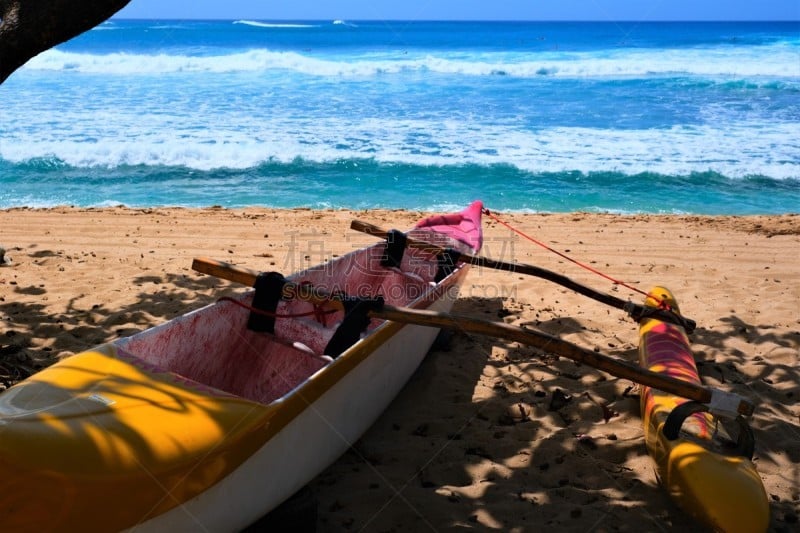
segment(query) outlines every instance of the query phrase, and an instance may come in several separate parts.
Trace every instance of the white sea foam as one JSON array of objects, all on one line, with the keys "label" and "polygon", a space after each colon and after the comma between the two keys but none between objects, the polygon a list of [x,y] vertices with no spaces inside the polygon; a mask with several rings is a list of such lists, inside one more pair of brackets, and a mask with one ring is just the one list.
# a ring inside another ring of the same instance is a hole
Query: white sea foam
[{"label": "white sea foam", "polygon": [[[675,175],[714,171],[733,178],[760,175],[777,179],[800,178],[800,145],[797,126],[793,123],[760,124],[740,122],[717,127],[709,125],[681,126],[665,129],[610,130],[585,127],[554,127],[531,131],[511,126],[473,124],[457,120],[316,119],[256,118],[229,124],[198,124],[191,119],[183,123],[174,117],[143,113],[110,129],[99,116],[97,124],[82,123],[82,129],[99,133],[93,139],[69,134],[67,128],[41,129],[34,134],[11,136],[0,144],[0,158],[12,162],[45,159],[58,160],[74,167],[117,167],[123,165],[152,165],[181,166],[202,170],[221,168],[250,168],[266,162],[290,163],[298,159],[313,162],[333,162],[341,160],[370,159],[381,163],[439,166],[504,164],[535,173],[577,171],[585,173],[611,171],[632,175],[647,172]],[[64,120],[76,119],[66,114]]]},{"label": "white sea foam", "polygon": [[112,21],[104,21],[104,22],[94,27],[89,31],[99,31],[116,30],[121,28]]},{"label": "white sea foam", "polygon": [[248,20],[238,20],[233,22],[233,24],[238,24],[262,28],[309,28],[318,27],[318,25],[307,24],[293,23],[271,23],[258,21]]},{"label": "white sea foam", "polygon": [[800,78],[800,64],[797,47],[778,44],[758,48],[666,50],[651,51],[638,49],[608,52],[602,54],[555,52],[527,53],[477,53],[466,56],[462,54],[431,53],[415,56],[400,50],[360,56],[350,56],[346,59],[264,49],[241,51],[223,55],[147,54],[115,53],[102,55],[50,50],[31,60],[24,68],[34,70],[65,71],[112,74],[156,74],[186,72],[244,72],[282,70],[317,76],[371,76],[410,72],[430,72],[442,74],[474,76],[508,76],[522,78],[550,77],[569,78],[622,78],[685,75],[743,78],[766,77],[780,77],[794,79]]}]

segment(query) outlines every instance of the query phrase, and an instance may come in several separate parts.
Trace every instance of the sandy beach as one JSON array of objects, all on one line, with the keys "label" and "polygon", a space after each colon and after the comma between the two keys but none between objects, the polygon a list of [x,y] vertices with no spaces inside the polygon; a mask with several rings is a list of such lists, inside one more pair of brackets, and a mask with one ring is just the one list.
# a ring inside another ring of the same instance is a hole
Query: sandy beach
[{"label": "sandy beach", "polygon": [[[310,485],[318,503],[318,532],[371,531],[379,532],[493,530],[506,531],[702,531],[659,488],[644,444],[637,391],[631,382],[513,343],[455,332],[448,345],[431,352],[411,382],[367,434]],[[423,215],[406,211],[333,211],[249,209],[86,209],[53,208],[0,210],[0,242],[11,262],[0,268],[0,379],[4,387],[59,358],[141,330],[244,289],[190,270],[193,257],[205,256],[260,270],[296,271],[375,241],[348,228],[353,218],[392,228],[405,229]],[[751,421],[756,437],[755,461],[771,501],[771,532],[797,530],[800,502],[800,216],[706,217],[569,213],[563,214],[502,215],[504,220],[551,247],[644,291],[659,283],[674,290],[684,313],[699,323],[691,339],[704,383],[749,397],[758,403]],[[630,361],[637,361],[637,325],[620,312],[539,279],[477,268],[472,270],[453,312],[538,328],[579,345]],[[595,289],[640,301],[641,297],[518,237],[496,222],[486,221],[484,256],[529,263],[564,274]],[[555,394],[568,400],[558,410],[551,405]],[[614,415],[606,422],[601,405]]]}]

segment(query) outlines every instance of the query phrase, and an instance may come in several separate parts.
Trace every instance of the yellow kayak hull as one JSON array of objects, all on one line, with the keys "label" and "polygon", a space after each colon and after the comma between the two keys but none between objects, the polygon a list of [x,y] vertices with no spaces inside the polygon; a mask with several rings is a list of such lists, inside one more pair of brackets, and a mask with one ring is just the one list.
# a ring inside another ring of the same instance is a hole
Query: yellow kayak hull
[{"label": "yellow kayak hull", "polygon": [[[706,412],[693,413],[687,417],[682,427],[685,432],[673,440],[664,435],[664,427],[671,412],[688,400],[644,386],[640,399],[648,452],[654,460],[659,481],[678,505],[699,521],[717,531],[752,533],[766,530],[769,523],[769,506],[766,491],[754,464],[748,457],[719,453],[713,449],[712,441],[715,424],[713,416]],[[653,318],[643,318],[640,323],[639,359],[643,367],[689,382],[701,384],[688,339],[683,327]],[[670,291],[662,287],[654,287],[645,302],[647,306],[658,307],[660,300],[679,313],[677,302]]]},{"label": "yellow kayak hull", "polygon": [[[272,410],[265,406],[196,384],[170,373],[145,371],[125,360],[111,344],[68,358],[46,369],[0,396],[0,410],[6,415],[0,428],[0,468],[6,481],[14,481],[0,493],[0,508],[5,510],[3,525],[14,531],[48,531],[56,524],[63,531],[120,530],[162,513],[208,489],[232,471],[262,444]],[[12,424],[15,434],[23,430],[29,438],[2,438],[3,427]]]}]

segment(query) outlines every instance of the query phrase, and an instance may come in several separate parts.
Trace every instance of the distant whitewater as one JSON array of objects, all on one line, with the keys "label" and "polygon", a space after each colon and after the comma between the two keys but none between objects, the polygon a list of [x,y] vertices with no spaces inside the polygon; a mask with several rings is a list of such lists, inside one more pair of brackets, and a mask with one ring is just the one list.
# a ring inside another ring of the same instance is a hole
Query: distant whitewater
[{"label": "distant whitewater", "polygon": [[235,24],[240,24],[263,28],[311,28],[318,26],[314,24],[288,23],[271,23],[248,20],[238,20],[233,22]]},{"label": "distant whitewater", "polygon": [[319,21],[278,22],[238,20],[234,21],[110,21],[76,39],[36,57],[0,87],[5,105],[0,131],[0,207],[58,205],[182,205],[443,208],[481,198],[492,208],[525,211],[665,212],[742,214],[800,212],[800,41],[796,23],[439,23]]}]

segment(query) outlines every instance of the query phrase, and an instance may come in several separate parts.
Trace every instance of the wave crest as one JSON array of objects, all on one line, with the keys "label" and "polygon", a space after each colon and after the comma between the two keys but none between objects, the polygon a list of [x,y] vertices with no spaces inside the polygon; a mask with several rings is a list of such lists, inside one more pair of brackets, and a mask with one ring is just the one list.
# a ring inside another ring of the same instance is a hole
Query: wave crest
[{"label": "wave crest", "polygon": [[[373,121],[337,121],[316,120],[311,123],[241,123],[233,130],[219,129],[206,131],[165,124],[155,133],[136,133],[135,128],[120,130],[119,134],[97,142],[64,139],[53,136],[5,141],[0,147],[0,158],[16,164],[32,161],[39,165],[57,165],[61,163],[78,168],[115,168],[132,165],[182,167],[203,170],[225,168],[248,169],[268,162],[289,163],[300,160],[326,164],[342,160],[373,160],[382,164],[403,164],[440,167],[505,165],[527,172],[562,172],[576,170],[587,173],[612,170],[629,176],[652,171],[666,176],[712,171],[735,178],[757,175],[778,179],[800,179],[800,160],[797,147],[793,142],[796,127],[793,123],[772,124],[769,129],[745,123],[714,126],[685,126],[666,129],[610,130],[581,127],[557,127],[534,131],[525,131],[510,127],[486,125],[478,129],[449,122],[409,120]],[[158,116],[146,116],[141,119],[150,124],[159,121]],[[441,132],[435,135],[419,137],[417,131]],[[341,134],[343,128],[349,132],[349,141],[343,141]],[[274,136],[263,132],[280,131]]]},{"label": "wave crest", "polygon": [[564,78],[642,78],[658,76],[704,76],[743,79],[762,77],[797,79],[800,75],[800,65],[797,61],[797,50],[784,47],[773,47],[771,53],[702,51],[695,50],[627,51],[601,55],[586,53],[476,53],[466,57],[443,53],[426,53],[415,56],[404,51],[398,52],[385,51],[378,56],[351,56],[345,59],[321,56],[317,57],[291,51],[275,51],[267,49],[256,49],[221,55],[151,54],[114,53],[108,54],[91,54],[50,50],[31,60],[24,68],[31,70],[64,71],[118,75],[155,74],[191,72],[212,73],[286,71],[315,76],[372,76],[413,72],[427,72],[450,75],[481,76],[507,76],[519,78],[553,77]]},{"label": "wave crest", "polygon": [[319,27],[318,25],[295,23],[270,23],[258,21],[248,20],[238,20],[233,22],[233,24],[237,24],[261,28],[310,28]]}]

